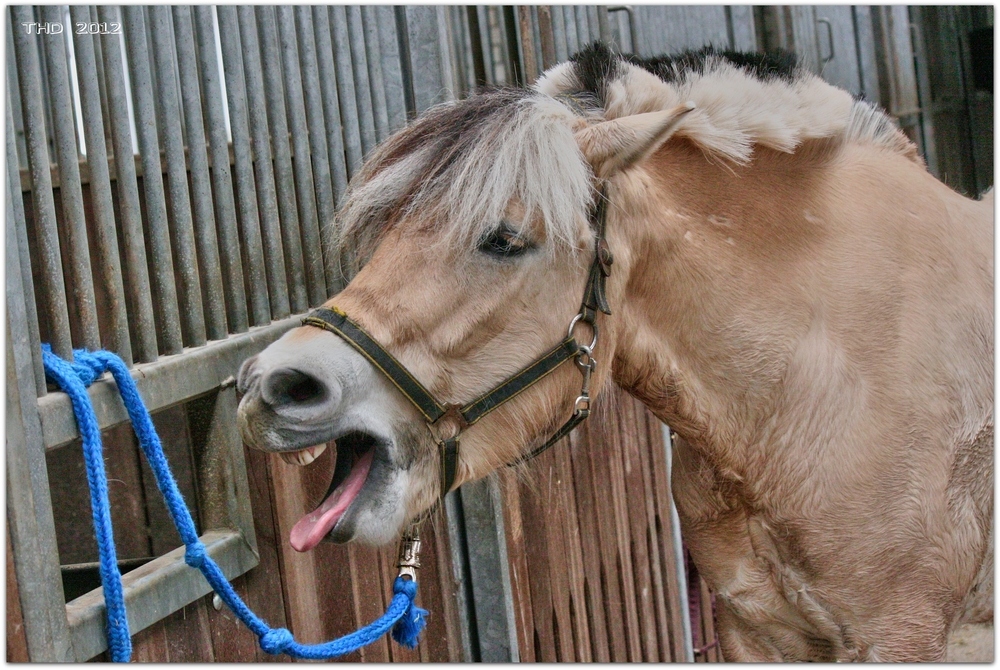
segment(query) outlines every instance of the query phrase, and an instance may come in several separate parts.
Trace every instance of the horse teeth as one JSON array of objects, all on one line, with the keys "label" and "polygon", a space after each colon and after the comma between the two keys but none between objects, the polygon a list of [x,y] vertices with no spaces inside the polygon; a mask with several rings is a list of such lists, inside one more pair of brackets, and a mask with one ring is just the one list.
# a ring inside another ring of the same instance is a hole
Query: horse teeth
[{"label": "horse teeth", "polygon": [[286,452],[280,453],[281,458],[286,462],[290,464],[304,466],[311,463],[327,449],[325,444],[314,446],[303,450],[292,452]]}]

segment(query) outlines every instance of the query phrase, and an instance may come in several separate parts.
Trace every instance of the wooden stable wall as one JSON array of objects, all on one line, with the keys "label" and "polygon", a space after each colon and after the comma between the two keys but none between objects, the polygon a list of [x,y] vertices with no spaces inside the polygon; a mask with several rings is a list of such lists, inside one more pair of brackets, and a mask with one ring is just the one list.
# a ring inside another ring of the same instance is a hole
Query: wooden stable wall
[{"label": "wooden stable wall", "polygon": [[525,475],[506,474],[502,486],[506,505],[505,524],[518,625],[521,660],[549,662],[683,662],[682,617],[687,616],[687,604],[681,600],[672,544],[671,493],[661,423],[638,402],[615,387],[598,398],[593,416],[568,438],[538,457]]}]

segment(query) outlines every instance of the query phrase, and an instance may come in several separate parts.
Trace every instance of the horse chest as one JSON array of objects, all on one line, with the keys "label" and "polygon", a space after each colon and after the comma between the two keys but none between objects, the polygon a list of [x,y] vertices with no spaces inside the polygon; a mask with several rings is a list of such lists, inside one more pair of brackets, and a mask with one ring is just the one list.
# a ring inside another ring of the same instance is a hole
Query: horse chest
[{"label": "horse chest", "polygon": [[718,597],[726,619],[736,619],[737,625],[727,627],[730,635],[746,638],[725,645],[735,657],[752,646],[746,659],[734,658],[726,660],[761,660],[761,656],[780,660],[793,659],[828,660],[857,658],[859,653],[832,611],[815,592],[815,584],[807,568],[808,554],[797,535],[751,504],[745,496],[741,483],[720,473],[706,458],[681,440],[674,451],[672,485],[686,542],[701,573]]}]

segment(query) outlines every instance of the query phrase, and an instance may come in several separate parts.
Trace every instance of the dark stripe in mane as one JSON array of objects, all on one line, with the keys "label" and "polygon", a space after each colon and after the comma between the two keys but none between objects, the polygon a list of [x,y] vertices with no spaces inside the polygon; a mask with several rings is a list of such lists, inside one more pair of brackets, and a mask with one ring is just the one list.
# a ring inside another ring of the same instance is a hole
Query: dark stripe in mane
[{"label": "dark stripe in mane", "polygon": [[584,89],[597,97],[604,106],[606,85],[620,75],[620,64],[624,61],[645,69],[667,83],[674,83],[689,73],[702,73],[710,57],[720,58],[743,70],[750,76],[764,81],[778,79],[790,82],[794,80],[797,72],[797,58],[794,53],[779,50],[763,53],[720,50],[710,45],[696,50],[687,50],[678,54],[645,58],[630,54],[616,54],[604,43],[594,42],[573,56],[574,70]]}]

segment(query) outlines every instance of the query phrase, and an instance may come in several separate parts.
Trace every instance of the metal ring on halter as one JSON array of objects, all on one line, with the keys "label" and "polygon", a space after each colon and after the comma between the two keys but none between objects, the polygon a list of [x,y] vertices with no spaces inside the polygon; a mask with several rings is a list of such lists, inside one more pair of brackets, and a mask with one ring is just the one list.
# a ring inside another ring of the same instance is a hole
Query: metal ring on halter
[{"label": "metal ring on halter", "polygon": [[[587,321],[593,330],[593,340],[586,349],[593,350],[597,343],[598,339],[598,327],[596,323]],[[585,315],[583,313],[579,313],[574,316],[570,323],[568,330],[568,336],[572,336],[575,327]]]}]

